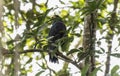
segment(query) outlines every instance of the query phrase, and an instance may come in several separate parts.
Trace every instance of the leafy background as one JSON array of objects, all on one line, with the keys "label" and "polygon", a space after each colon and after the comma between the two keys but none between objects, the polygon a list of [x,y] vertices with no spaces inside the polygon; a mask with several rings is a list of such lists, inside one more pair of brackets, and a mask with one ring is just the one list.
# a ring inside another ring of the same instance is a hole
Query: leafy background
[{"label": "leafy background", "polygon": [[[4,36],[0,36],[2,45],[3,46],[11,52],[15,51],[16,47],[18,47],[19,51],[22,52],[27,49],[34,49],[36,46],[36,49],[41,49],[46,51],[47,49],[47,38],[51,25],[51,17],[56,14],[62,17],[62,18],[64,22],[67,27],[67,32],[69,37],[66,39],[66,43],[71,45],[64,47],[64,51],[62,51],[63,54],[72,59],[76,61],[80,61],[79,55],[81,54],[82,48],[83,32],[84,22],[84,18],[87,14],[91,13],[94,9],[98,9],[98,16],[97,20],[98,24],[97,28],[96,43],[95,48],[96,46],[96,65],[99,69],[95,71],[98,72],[98,75],[101,74],[100,76],[104,74],[105,70],[106,62],[107,58],[106,57],[108,53],[109,40],[113,41],[112,42],[112,48],[111,59],[111,63],[110,67],[111,67],[110,75],[113,76],[120,76],[119,64],[120,60],[119,61],[120,55],[120,34],[119,36],[120,30],[120,6],[120,2],[119,0],[118,7],[116,13],[116,17],[115,22],[116,23],[112,24],[111,16],[113,7],[113,0],[102,0],[97,4],[94,2],[90,2],[90,7],[86,7],[85,5],[85,1],[83,0],[65,0],[67,1],[61,0],[20,0],[17,5],[17,3],[13,0],[4,0],[4,4],[3,8],[4,10],[2,19],[3,21],[4,32]],[[20,54],[20,76],[27,76],[31,75],[40,76],[44,75],[67,76],[80,75],[84,76],[84,75],[86,71],[87,67],[86,65],[82,71],[81,69],[81,73],[76,67],[69,63],[62,61],[64,60],[59,60],[60,64],[54,64],[49,62],[48,58],[48,54],[45,52],[32,52],[30,53],[24,53]],[[5,55],[5,58],[3,59],[2,70],[6,75],[13,76],[14,72],[14,55],[12,54]],[[112,31],[110,25],[113,24],[112,28],[114,28],[114,31]],[[108,35],[112,34],[113,35],[113,39]],[[58,67],[57,71],[56,72],[56,68]],[[20,9],[15,9],[15,8],[19,8]],[[17,10],[17,15],[16,13]],[[90,75],[93,76],[95,75]]]}]

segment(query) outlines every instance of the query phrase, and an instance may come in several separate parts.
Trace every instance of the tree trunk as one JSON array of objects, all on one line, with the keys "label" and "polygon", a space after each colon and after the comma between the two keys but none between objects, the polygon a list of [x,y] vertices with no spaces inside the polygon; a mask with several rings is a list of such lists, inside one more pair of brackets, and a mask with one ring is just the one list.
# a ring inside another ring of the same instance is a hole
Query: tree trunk
[{"label": "tree trunk", "polygon": [[2,14],[3,8],[2,9],[3,5],[3,0],[0,0],[0,35],[1,33],[0,42],[0,75],[3,76],[2,70],[2,66],[3,62],[2,63],[3,58],[2,49],[3,48],[2,45],[2,41],[1,38],[2,40],[1,36],[2,37],[4,33],[3,34],[4,29],[3,31],[3,26],[1,18],[2,18]]},{"label": "tree trunk", "polygon": [[[97,19],[96,21],[97,17],[97,11],[95,10],[89,14],[85,16],[84,21],[84,28],[83,43],[83,50],[85,53],[89,53],[85,55],[87,55],[87,56],[85,60],[85,65],[87,64],[91,65],[90,66],[87,72],[86,76],[89,76],[91,72],[95,69],[95,56],[94,58],[95,52],[95,47],[96,33]],[[86,2],[86,6],[88,6],[87,1]]]},{"label": "tree trunk", "polygon": [[[15,44],[15,47],[14,52],[15,50],[14,57],[14,76],[19,76],[20,72],[20,57],[19,53],[20,49],[19,51],[20,47],[19,49],[19,43],[17,42],[15,42],[14,46]],[[18,34],[17,34],[18,33],[17,31],[18,27],[19,28],[18,24],[19,26],[18,22],[18,18],[19,8],[19,1],[18,0],[14,0],[14,4],[15,14],[14,18],[15,16],[15,26],[14,30],[16,31],[17,33],[16,33],[17,35],[16,34],[15,41],[16,40],[19,40],[19,34]]]}]

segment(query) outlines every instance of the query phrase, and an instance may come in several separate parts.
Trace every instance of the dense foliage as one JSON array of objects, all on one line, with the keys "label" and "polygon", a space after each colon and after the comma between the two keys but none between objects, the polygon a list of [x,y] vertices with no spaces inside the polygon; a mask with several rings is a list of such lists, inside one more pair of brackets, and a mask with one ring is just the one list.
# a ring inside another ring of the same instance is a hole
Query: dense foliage
[{"label": "dense foliage", "polygon": [[[85,6],[85,1],[83,0],[51,0],[19,0],[18,3],[15,3],[15,0],[4,0],[4,4],[3,8],[4,10],[2,19],[3,21],[4,33],[4,37],[1,37],[1,42],[3,45],[8,51],[4,53],[5,58],[3,59],[2,70],[6,75],[13,76],[14,72],[14,57],[13,52],[16,51],[16,46],[19,50],[18,51],[20,54],[20,76],[26,76],[30,74],[32,74],[36,76],[48,75],[53,76],[53,75],[58,76],[67,76],[80,75],[85,76],[85,74],[89,65],[84,66],[82,70],[80,69],[76,66],[71,65],[71,62],[67,61],[66,61],[65,57],[61,56],[59,60],[60,64],[54,64],[50,62],[49,63],[48,53],[46,52],[48,48],[48,33],[52,24],[51,17],[56,14],[60,16],[65,24],[67,28],[67,35],[69,36],[61,40],[65,41],[66,44],[61,48],[60,44],[58,42],[58,48],[60,52],[77,63],[81,63],[80,62],[83,57],[81,55],[83,51],[82,45],[84,26],[84,17],[91,13],[93,11],[97,9],[98,17],[96,21],[97,21],[96,39],[95,49],[96,67],[95,71],[92,72],[90,76],[94,76],[97,72],[103,75],[105,71],[105,67],[107,66],[106,62],[109,56],[110,56],[111,60],[111,65],[111,69],[109,73],[112,76],[120,76],[119,70],[120,64],[119,66],[115,60],[119,60],[117,59],[120,58],[120,26],[120,1],[118,1],[118,8],[117,6],[115,11],[114,6],[114,0],[99,0],[99,2],[98,3],[93,0],[92,1],[88,3],[89,7]],[[71,71],[74,67],[77,67],[76,73]],[[54,68],[58,67],[59,65],[60,69],[56,71]],[[32,50],[37,49],[40,51],[31,51],[30,53],[31,48]]]}]

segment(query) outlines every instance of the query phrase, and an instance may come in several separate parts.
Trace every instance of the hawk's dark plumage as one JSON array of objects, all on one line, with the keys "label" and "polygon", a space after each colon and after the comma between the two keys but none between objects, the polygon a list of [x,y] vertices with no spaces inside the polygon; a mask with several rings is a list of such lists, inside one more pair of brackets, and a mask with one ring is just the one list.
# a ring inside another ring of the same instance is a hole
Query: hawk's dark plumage
[{"label": "hawk's dark plumage", "polygon": [[49,55],[50,56],[49,59],[51,62],[58,63],[57,52],[56,54],[57,47],[55,45],[55,41],[65,36],[66,28],[65,24],[63,22],[59,16],[57,15],[56,14],[53,18],[53,21],[52,26],[49,32],[49,37],[51,37],[49,43],[49,52],[50,50]]}]

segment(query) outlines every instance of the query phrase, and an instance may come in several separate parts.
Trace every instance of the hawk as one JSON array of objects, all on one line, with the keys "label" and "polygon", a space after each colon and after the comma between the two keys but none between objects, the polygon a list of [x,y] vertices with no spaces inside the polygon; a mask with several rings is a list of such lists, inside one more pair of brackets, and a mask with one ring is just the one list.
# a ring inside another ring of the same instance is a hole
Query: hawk
[{"label": "hawk", "polygon": [[65,24],[63,23],[62,18],[57,15],[56,15],[52,18],[53,24],[52,22],[52,27],[50,29],[48,37],[50,37],[49,42],[49,61],[54,63],[58,63],[58,58],[57,55],[58,57],[57,49],[57,45],[55,45],[57,40],[63,38],[65,36],[66,28]]}]

